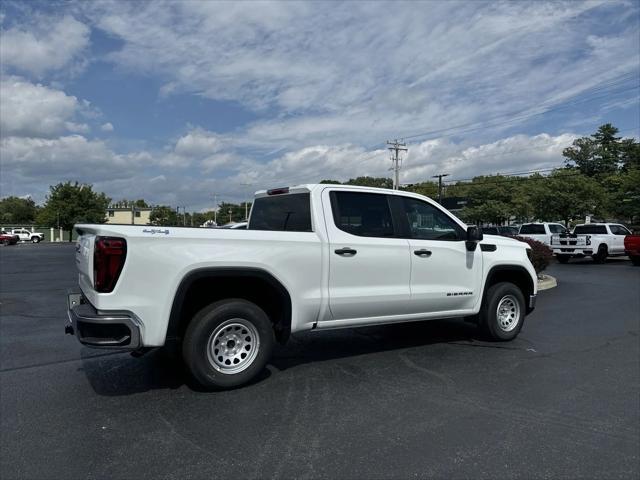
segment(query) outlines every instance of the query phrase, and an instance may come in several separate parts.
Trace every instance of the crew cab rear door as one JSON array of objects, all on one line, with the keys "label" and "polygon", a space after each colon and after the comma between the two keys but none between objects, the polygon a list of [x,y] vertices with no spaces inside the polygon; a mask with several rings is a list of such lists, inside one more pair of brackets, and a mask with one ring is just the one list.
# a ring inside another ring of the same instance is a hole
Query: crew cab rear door
[{"label": "crew cab rear door", "polygon": [[321,195],[329,243],[329,305],[333,320],[366,318],[375,323],[375,317],[406,314],[409,310],[410,290],[410,262],[408,240],[398,237],[398,226],[394,223],[388,194],[361,192],[326,188]]}]

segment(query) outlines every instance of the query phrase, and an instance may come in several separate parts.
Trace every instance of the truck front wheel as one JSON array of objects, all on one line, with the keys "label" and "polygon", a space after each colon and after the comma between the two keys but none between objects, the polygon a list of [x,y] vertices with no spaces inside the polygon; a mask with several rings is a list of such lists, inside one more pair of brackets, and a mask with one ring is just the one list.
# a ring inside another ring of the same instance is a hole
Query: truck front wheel
[{"label": "truck front wheel", "polygon": [[263,310],[256,305],[243,299],[230,299],[213,303],[199,311],[190,322],[184,337],[182,353],[187,368],[196,381],[207,389],[218,390],[236,387],[247,383],[259,374],[264,368],[271,356],[275,340],[272,324]]},{"label": "truck front wheel", "polygon": [[524,320],[526,308],[524,297],[521,291],[516,285],[509,282],[501,282],[493,285],[487,291],[480,313],[480,324],[490,339],[500,341],[506,341],[514,339],[521,330]]},{"label": "truck front wheel", "polygon": [[36,236],[33,236],[31,239],[32,243],[39,243],[40,241],[40,237]]}]

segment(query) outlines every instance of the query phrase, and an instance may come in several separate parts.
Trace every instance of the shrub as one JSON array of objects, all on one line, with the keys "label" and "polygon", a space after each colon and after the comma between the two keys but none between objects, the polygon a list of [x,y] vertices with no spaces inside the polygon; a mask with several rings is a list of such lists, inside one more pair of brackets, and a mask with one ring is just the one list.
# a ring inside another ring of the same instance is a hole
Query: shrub
[{"label": "shrub", "polygon": [[552,251],[548,246],[543,243],[536,240],[524,237],[517,236],[513,238],[528,244],[531,248],[531,251],[529,255],[532,263],[537,274],[540,274],[549,264],[553,256]]}]

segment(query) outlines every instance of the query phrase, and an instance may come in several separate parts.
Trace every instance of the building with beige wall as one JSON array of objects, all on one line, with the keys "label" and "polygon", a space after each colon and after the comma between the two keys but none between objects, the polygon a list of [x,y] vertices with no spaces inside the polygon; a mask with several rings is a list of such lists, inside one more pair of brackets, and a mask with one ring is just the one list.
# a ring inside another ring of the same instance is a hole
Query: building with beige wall
[{"label": "building with beige wall", "polygon": [[106,214],[106,223],[111,224],[147,225],[151,224],[150,219],[152,208],[128,207],[108,207]]}]

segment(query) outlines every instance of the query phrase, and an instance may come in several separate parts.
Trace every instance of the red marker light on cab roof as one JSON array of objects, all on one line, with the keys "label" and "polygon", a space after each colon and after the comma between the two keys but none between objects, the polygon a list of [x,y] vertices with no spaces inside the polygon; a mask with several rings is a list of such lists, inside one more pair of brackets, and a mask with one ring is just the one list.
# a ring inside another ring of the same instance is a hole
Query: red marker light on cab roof
[{"label": "red marker light on cab roof", "polygon": [[275,195],[289,193],[289,187],[280,187],[282,188],[278,188],[267,190],[267,194],[270,195]]}]

